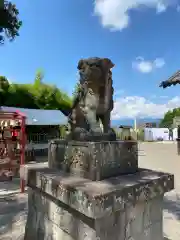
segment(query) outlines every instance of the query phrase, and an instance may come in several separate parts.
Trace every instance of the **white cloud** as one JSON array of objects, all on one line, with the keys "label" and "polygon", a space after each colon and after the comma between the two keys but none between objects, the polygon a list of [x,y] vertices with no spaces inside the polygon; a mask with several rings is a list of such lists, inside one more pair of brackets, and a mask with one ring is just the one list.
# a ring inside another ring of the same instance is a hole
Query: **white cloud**
[{"label": "white cloud", "polygon": [[153,63],[154,67],[158,68],[162,68],[165,64],[165,60],[162,58],[156,58]]},{"label": "white cloud", "polygon": [[162,68],[165,64],[165,62],[163,58],[156,58],[156,59],[152,61],[148,60],[144,60],[144,58],[142,57],[137,57],[135,61],[133,61],[132,66],[135,69],[143,73],[149,73],[153,71],[154,69],[158,68]]},{"label": "white cloud", "polygon": [[114,108],[112,112],[112,119],[115,120],[122,118],[146,117],[158,118],[163,117],[164,113],[165,113],[169,110],[180,106],[180,97],[177,96],[171,99],[165,103],[161,104],[156,103],[145,98],[140,96],[125,96],[127,97],[117,99],[114,103]]},{"label": "white cloud", "polygon": [[133,9],[137,9],[143,6],[143,7],[152,8],[156,9],[156,12],[159,13],[166,11],[166,10],[170,5],[175,4],[176,1],[177,3],[177,0],[95,0],[95,4],[94,11],[95,15],[100,17],[102,25],[111,29],[112,30],[122,30],[127,27],[128,27],[130,20],[129,11]]},{"label": "white cloud", "polygon": [[166,11],[167,6],[161,2],[160,1],[157,5],[156,9],[157,13],[161,13]]},{"label": "white cloud", "polygon": [[177,12],[180,12],[180,5],[178,5],[177,8]]}]

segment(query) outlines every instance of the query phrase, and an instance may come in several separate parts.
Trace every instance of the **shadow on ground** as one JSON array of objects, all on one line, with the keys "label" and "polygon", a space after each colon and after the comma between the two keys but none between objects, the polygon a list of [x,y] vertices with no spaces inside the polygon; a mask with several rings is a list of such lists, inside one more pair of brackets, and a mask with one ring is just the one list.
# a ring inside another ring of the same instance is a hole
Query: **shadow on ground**
[{"label": "shadow on ground", "polygon": [[27,213],[26,210],[27,212],[26,205],[27,207],[26,201],[24,202],[25,201],[20,202],[17,198],[17,195],[9,195],[4,198],[5,199],[0,199],[0,236],[1,236],[7,233],[12,233],[14,226],[12,225],[18,225],[18,222],[22,220],[22,218],[25,218]]},{"label": "shadow on ground", "polygon": [[0,182],[0,198],[4,197],[4,195],[8,195],[10,193],[20,192],[20,179],[18,178],[13,179],[12,181],[8,181]]},{"label": "shadow on ground", "polygon": [[0,182],[0,240],[3,239],[8,239],[9,236],[11,236],[11,239],[18,239],[24,232],[24,228],[23,224],[26,220],[27,216],[27,194],[20,194],[16,192],[19,188],[19,184],[16,184],[19,182],[14,181],[13,182],[5,183]]},{"label": "shadow on ground", "polygon": [[180,199],[178,196],[177,199],[169,199],[166,197],[164,197],[164,210],[168,211],[168,212],[173,214],[176,218],[178,220],[180,220]]}]

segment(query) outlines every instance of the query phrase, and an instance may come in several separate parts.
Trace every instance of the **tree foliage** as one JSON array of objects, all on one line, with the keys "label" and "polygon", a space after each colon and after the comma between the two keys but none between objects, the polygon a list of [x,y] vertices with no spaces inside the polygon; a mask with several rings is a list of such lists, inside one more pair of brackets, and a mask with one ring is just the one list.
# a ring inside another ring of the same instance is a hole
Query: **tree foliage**
[{"label": "tree foliage", "polygon": [[22,20],[21,22],[18,17],[19,16],[19,12],[17,8],[16,9],[16,5],[10,2],[5,0],[3,6],[0,6],[0,42],[1,44],[4,43],[5,37],[9,39],[10,40],[15,40],[13,39],[17,36],[19,36],[19,30],[22,24]]},{"label": "tree foliage", "polygon": [[9,87],[9,83],[6,77],[4,76],[0,76],[0,92],[4,92],[8,91]]},{"label": "tree foliage", "polygon": [[9,83],[6,77],[2,76],[0,76],[0,105],[6,106],[10,106],[26,108],[45,109],[54,109],[61,110],[64,114],[68,115],[70,111],[72,103],[72,98],[70,97],[55,86],[43,83],[43,75],[42,71],[38,71],[35,77],[34,83],[32,84],[9,84]]},{"label": "tree foliage", "polygon": [[80,83],[76,83],[76,84],[74,88],[73,95],[72,93],[73,99],[77,97],[75,96],[77,96],[79,92],[81,87]]},{"label": "tree foliage", "polygon": [[170,109],[164,116],[164,117],[160,123],[160,127],[166,127],[171,128],[173,123],[173,118],[179,116],[180,116],[180,108],[176,108],[171,111]]},{"label": "tree foliage", "polygon": [[2,76],[0,76],[0,99],[3,105],[4,102],[5,104],[6,94],[8,91],[9,87],[9,83],[6,77]]}]

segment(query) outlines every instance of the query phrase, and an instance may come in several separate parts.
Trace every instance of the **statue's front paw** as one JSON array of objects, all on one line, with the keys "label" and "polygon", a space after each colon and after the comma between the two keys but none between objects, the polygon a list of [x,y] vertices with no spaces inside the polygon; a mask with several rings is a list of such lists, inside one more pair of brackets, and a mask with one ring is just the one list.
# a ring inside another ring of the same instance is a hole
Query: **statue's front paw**
[{"label": "statue's front paw", "polygon": [[87,134],[88,134],[88,131],[86,129],[78,127],[77,126],[73,132],[73,140],[81,141],[85,139]]}]

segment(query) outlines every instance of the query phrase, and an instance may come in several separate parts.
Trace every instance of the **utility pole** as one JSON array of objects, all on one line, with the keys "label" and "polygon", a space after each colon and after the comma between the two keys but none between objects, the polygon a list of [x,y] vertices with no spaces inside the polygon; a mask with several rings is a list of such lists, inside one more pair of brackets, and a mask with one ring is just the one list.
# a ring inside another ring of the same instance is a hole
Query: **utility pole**
[{"label": "utility pole", "polygon": [[137,131],[137,121],[135,116],[134,121],[134,129],[136,133]]},{"label": "utility pole", "polygon": [[134,131],[136,136],[136,140],[138,140],[138,133],[137,124],[137,120],[135,116],[134,121]]}]

